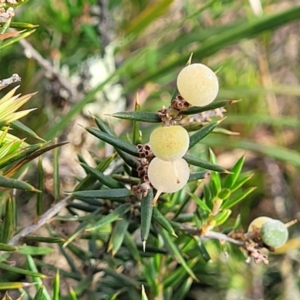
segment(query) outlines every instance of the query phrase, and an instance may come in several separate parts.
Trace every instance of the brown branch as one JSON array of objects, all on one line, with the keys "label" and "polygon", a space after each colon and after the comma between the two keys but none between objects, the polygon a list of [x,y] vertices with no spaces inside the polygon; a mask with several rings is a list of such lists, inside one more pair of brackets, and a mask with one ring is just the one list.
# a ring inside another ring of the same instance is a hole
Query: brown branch
[{"label": "brown branch", "polygon": [[241,246],[245,245],[243,241],[234,239],[230,237],[225,234],[217,232],[212,231],[208,231],[205,235],[202,235],[203,238],[208,239],[216,239],[216,240],[229,242],[236,245]]},{"label": "brown branch", "polygon": [[239,240],[232,238],[225,234],[217,232],[211,231],[206,232],[205,234],[201,234],[199,229],[198,228],[189,226],[189,225],[172,222],[177,228],[187,232],[188,234],[199,236],[204,239],[214,239],[216,240],[229,242],[238,246],[244,246],[244,241]]},{"label": "brown branch", "polygon": [[49,61],[43,58],[33,47],[29,42],[24,39],[23,39],[19,41],[20,43],[23,47],[27,56],[31,57],[36,60],[38,64],[48,72],[55,78],[59,81],[62,86],[67,90],[74,99],[79,99],[78,93],[77,92],[73,87],[73,85],[54,68]]},{"label": "brown branch", "polygon": [[23,229],[10,239],[10,240],[8,244],[14,246],[18,244],[19,244],[20,240],[26,236],[32,233],[51,220],[61,209],[65,207],[72,202],[73,199],[72,196],[69,196],[56,203],[48,210],[42,215],[40,217],[38,221],[28,226]]},{"label": "brown branch", "polygon": [[13,83],[19,82],[21,81],[21,77],[17,74],[13,74],[11,77],[4,79],[0,80],[0,90],[4,89],[4,88]]}]

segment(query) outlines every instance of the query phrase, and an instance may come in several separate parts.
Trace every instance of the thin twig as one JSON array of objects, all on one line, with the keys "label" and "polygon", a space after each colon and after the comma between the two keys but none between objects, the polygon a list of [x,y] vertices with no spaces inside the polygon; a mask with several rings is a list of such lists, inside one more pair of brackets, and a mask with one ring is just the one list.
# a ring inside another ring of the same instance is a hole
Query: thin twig
[{"label": "thin twig", "polygon": [[216,240],[229,242],[236,245],[241,246],[245,245],[243,241],[234,239],[230,237],[225,234],[217,232],[212,231],[208,231],[206,234],[201,236],[202,237],[206,239],[216,239]]},{"label": "thin twig", "polygon": [[19,82],[21,81],[21,77],[17,74],[13,74],[11,77],[4,79],[0,80],[0,90],[4,88],[13,83]]},{"label": "thin twig", "polygon": [[70,94],[73,99],[78,99],[79,97],[77,91],[74,89],[72,84],[64,77],[51,65],[49,61],[43,58],[33,47],[29,42],[24,39],[23,39],[19,41],[25,50],[25,53],[29,56],[36,60],[38,64],[42,67],[47,71],[50,72],[53,77],[57,78],[57,79],[60,83]]},{"label": "thin twig", "polygon": [[[205,234],[201,234],[199,228],[188,226],[190,225],[176,223],[176,227],[192,235],[196,235],[199,236],[204,239],[214,239],[216,240],[229,242],[236,245],[241,246],[243,246],[244,245],[244,241],[234,239],[230,237],[225,234],[217,232],[211,231],[206,232]],[[176,222],[172,222],[173,225],[174,224]]]},{"label": "thin twig", "polygon": [[72,202],[73,199],[72,196],[68,196],[62,200],[53,205],[53,206],[42,215],[40,217],[38,221],[28,226],[21,230],[21,231],[11,238],[8,244],[14,246],[18,244],[19,244],[20,240],[26,236],[32,233],[51,220],[61,209],[65,207]]}]

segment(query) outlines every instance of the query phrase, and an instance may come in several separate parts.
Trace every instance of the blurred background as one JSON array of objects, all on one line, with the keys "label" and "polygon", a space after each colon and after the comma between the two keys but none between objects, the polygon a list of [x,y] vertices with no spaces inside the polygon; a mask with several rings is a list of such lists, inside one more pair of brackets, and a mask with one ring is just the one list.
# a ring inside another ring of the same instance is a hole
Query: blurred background
[{"label": "blurred background", "polygon": [[[204,63],[217,72],[221,88],[218,99],[241,100],[226,107],[226,118],[221,125],[229,131],[239,133],[230,135],[215,134],[207,137],[197,149],[200,153],[206,147],[211,147],[216,154],[220,165],[230,169],[242,155],[246,156],[245,171],[251,171],[254,175],[249,185],[258,187],[237,210],[235,216],[240,213],[245,229],[253,218],[264,215],[280,219],[285,222],[300,217],[300,129],[300,34],[300,9],[298,0],[277,1],[271,0],[218,0],[212,1],[190,0],[183,1],[175,0],[148,1],[143,0],[43,0],[31,0],[17,11],[16,21],[38,24],[35,33],[16,46],[3,49],[1,55],[0,78],[6,78],[17,72],[23,79],[19,92],[26,93],[39,91],[26,106],[38,108],[21,121],[48,140],[55,138],[71,141],[69,145],[61,149],[61,176],[65,191],[71,189],[75,182],[73,178],[82,174],[82,170],[75,162],[78,152],[88,161],[92,161],[93,153],[104,156],[104,150],[80,126],[93,125],[92,115],[106,118],[119,136],[130,131],[129,123],[114,120],[106,115],[114,112],[133,109],[137,97],[144,111],[155,111],[170,102],[175,88],[176,76],[193,53],[192,61]],[[229,268],[230,278],[219,277],[214,279],[218,284],[216,289],[195,284],[188,299],[246,299],[244,292],[249,289],[248,283],[250,275],[257,295],[264,295],[265,299],[299,299],[300,271],[300,249],[299,224],[291,229],[292,242],[286,244],[286,255],[274,256],[269,266],[256,269],[255,274],[248,272],[249,265],[225,265],[215,263],[210,269],[222,275],[222,268]],[[144,143],[151,128],[145,125]],[[226,293],[220,293],[226,285]],[[231,289],[235,289],[235,294],[230,293]],[[53,171],[49,165],[49,174]]]}]

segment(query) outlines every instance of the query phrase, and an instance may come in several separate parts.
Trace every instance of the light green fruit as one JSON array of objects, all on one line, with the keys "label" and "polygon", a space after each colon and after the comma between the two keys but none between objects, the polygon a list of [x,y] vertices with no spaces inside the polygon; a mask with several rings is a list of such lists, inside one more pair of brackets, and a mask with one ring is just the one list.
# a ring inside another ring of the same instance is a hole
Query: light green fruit
[{"label": "light green fruit", "polygon": [[186,101],[192,105],[197,106],[203,106],[207,105],[213,101],[216,97],[218,93],[219,89],[219,85],[217,77],[213,71],[206,66],[202,64],[197,63],[195,64],[191,64],[182,69],[177,78],[177,87],[180,94]]},{"label": "light green fruit", "polygon": [[157,128],[151,133],[149,142],[151,149],[155,156],[156,156],[162,160],[169,161],[173,161],[183,156],[187,152],[189,145],[189,135],[187,131],[182,126],[178,125],[171,126],[166,126]]},{"label": "light green fruit", "polygon": [[272,220],[274,220],[270,218],[265,216],[261,216],[256,218],[250,223],[250,225],[248,227],[248,232],[251,232],[257,229],[261,229],[262,225],[266,222]]},{"label": "light green fruit", "polygon": [[284,223],[278,220],[269,220],[262,225],[261,230],[261,237],[263,242],[270,247],[272,247],[276,248],[281,246],[285,244],[288,238],[288,230]]},{"label": "light green fruit", "polygon": [[160,192],[173,193],[183,188],[186,184],[189,178],[190,170],[187,163],[184,159],[180,158],[172,162],[162,160],[156,157],[150,162],[148,169],[148,177],[151,183],[156,190]]}]

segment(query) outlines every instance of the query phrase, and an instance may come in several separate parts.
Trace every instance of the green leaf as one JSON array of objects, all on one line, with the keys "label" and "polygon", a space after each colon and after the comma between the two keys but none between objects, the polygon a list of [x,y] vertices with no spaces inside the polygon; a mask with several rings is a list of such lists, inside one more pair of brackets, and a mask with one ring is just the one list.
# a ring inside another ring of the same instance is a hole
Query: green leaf
[{"label": "green leaf", "polygon": [[[163,279],[163,285],[165,289],[168,288],[173,288],[178,286],[183,282],[190,276],[185,270],[182,266],[178,266],[177,268],[172,271],[169,275],[164,278]],[[195,259],[187,262],[190,269],[195,269],[195,266],[198,261],[198,259]]]},{"label": "green leaf", "polygon": [[72,194],[72,196],[79,199],[82,198],[93,198],[110,199],[121,198],[125,198],[131,195],[131,191],[125,188],[118,188],[120,189],[116,189],[96,190],[76,191],[75,190]]},{"label": "green leaf", "polygon": [[[75,191],[88,189],[91,185],[95,183],[95,179],[96,179],[94,175],[90,174],[91,175],[88,175],[76,186]],[[115,158],[115,154],[112,155],[107,157],[100,163],[99,163],[95,169],[101,172],[104,172],[110,164],[114,159]]]},{"label": "green leaf", "polygon": [[18,42],[18,41],[27,37],[32,34],[32,33],[36,31],[35,30],[31,30],[29,31],[23,32],[18,35],[18,36],[11,38],[8,40],[4,42],[0,45],[0,49],[2,49],[14,43]]},{"label": "green leaf", "polygon": [[[238,115],[232,114],[224,122],[227,124],[238,124],[236,123],[243,124],[265,124],[278,127],[285,126],[298,128],[300,125],[300,121],[298,118],[292,117],[285,115],[281,117],[279,116],[264,115],[258,114],[253,114],[250,119],[248,115],[238,113]],[[278,87],[282,95],[286,96],[293,93],[288,93],[292,91],[294,87],[291,86],[287,87]],[[268,89],[259,89],[258,96],[263,92],[268,92]],[[296,95],[300,97],[300,88],[296,87],[297,91]],[[251,92],[256,89],[251,85]],[[245,89],[242,90],[245,91]]]},{"label": "green leaf", "polygon": [[167,232],[175,237],[177,237],[177,236],[172,226],[166,217],[163,215],[161,213],[155,206],[153,209],[153,218],[158,224],[164,228]]},{"label": "green leaf", "polygon": [[[40,25],[34,25],[29,23],[15,22],[11,22],[10,24],[10,28],[28,29],[32,29],[37,27]],[[4,26],[4,22],[0,22],[0,27],[3,27]],[[24,1],[25,0],[21,1],[24,2]]]},{"label": "green leaf", "polygon": [[98,222],[91,227],[85,230],[90,231],[98,230],[101,228],[117,220],[120,216],[124,215],[130,210],[131,206],[131,204],[129,203],[124,203],[118,207],[109,214],[104,217]]},{"label": "green leaf", "polygon": [[30,255],[45,255],[53,253],[53,249],[52,248],[42,247],[41,246],[37,247],[24,245],[25,246],[21,245],[22,246],[18,246],[17,253],[29,256]]},{"label": "green leaf", "polygon": [[[79,273],[78,272],[78,267],[77,267],[69,272],[64,269],[55,267],[54,265],[49,263],[50,264],[45,263],[41,260],[36,260],[35,262],[38,267],[41,268],[52,271],[52,273],[58,272],[56,271],[59,270],[60,274],[65,277],[73,279],[76,281],[80,281],[82,278],[81,274]],[[72,262],[74,262],[74,257],[72,252],[70,251],[68,251],[72,257]],[[62,249],[62,247],[59,248]]]},{"label": "green leaf", "polygon": [[36,294],[33,299],[34,300],[42,300],[46,299],[44,297],[44,288],[45,290],[44,286],[41,285],[39,289],[38,289]]},{"label": "green leaf", "polygon": [[112,252],[112,256],[116,256],[115,255],[119,250],[122,244],[129,225],[129,221],[127,217],[127,215],[123,215],[123,217],[121,220],[117,220],[113,227],[113,228],[108,245],[107,250],[107,252]]},{"label": "green leaf", "polygon": [[130,34],[136,37],[136,35],[144,30],[150,25],[154,22],[153,21],[157,19],[163,15],[167,10],[171,4],[172,4],[173,0],[160,0],[160,1],[148,3],[148,4],[143,11],[142,11],[129,23],[125,29],[126,35]]},{"label": "green leaf", "polygon": [[[265,15],[255,18],[251,21],[246,20],[238,21],[232,24],[228,27],[223,26],[220,31],[213,35],[211,33],[208,38],[204,40],[201,40],[201,35],[197,32],[198,41],[194,39],[190,42],[194,44],[198,44],[198,46],[193,52],[193,56],[198,62],[209,56],[228,46],[238,42],[243,39],[250,38],[268,30],[272,30],[283,25],[299,19],[300,11],[300,6],[293,6],[292,8],[273,15]],[[184,66],[187,60],[187,55],[177,55],[172,59],[167,60],[158,67],[131,81],[126,87],[126,91],[133,91],[142,86],[149,81],[163,77],[176,67],[180,66]]]},{"label": "green leaf", "polygon": [[198,197],[195,195],[191,193],[189,193],[189,194],[196,203],[199,208],[203,211],[209,213],[211,212],[211,209],[206,205],[204,201],[203,201]]},{"label": "green leaf", "polygon": [[28,236],[24,237],[24,240],[29,242],[33,242],[48,243],[59,244],[65,242],[65,238],[61,237],[48,237],[40,236],[26,235]]},{"label": "green leaf", "polygon": [[129,120],[132,121],[137,121],[151,123],[160,123],[162,122],[161,119],[157,113],[148,112],[134,111],[132,112],[118,112],[111,115],[116,118]]},{"label": "green leaf", "polygon": [[43,144],[35,144],[30,146],[29,146],[26,148],[19,149],[19,151],[17,152],[13,152],[10,154],[6,156],[1,155],[0,164],[0,168],[3,168],[7,166],[23,159],[29,156],[29,155],[42,148]]},{"label": "green leaf", "polygon": [[[39,190],[42,191],[44,190],[44,171],[42,161],[42,157],[39,157],[37,169],[38,185]],[[38,216],[42,215],[43,211],[44,195],[43,193],[37,193],[36,204],[36,210],[37,216]]]},{"label": "green leaf", "polygon": [[[57,201],[59,198],[60,200],[60,183],[59,166],[59,155],[58,148],[54,148],[53,153],[53,186],[54,192],[53,190],[54,201]],[[57,142],[57,139],[54,140]]]},{"label": "green leaf", "polygon": [[[135,157],[117,148],[115,150],[124,161],[126,164],[135,169],[136,168],[139,166],[139,163]],[[114,133],[113,133],[105,122],[98,118],[94,118],[96,124],[100,130],[110,135],[115,136]]]},{"label": "green leaf", "polygon": [[141,300],[148,300],[147,294],[146,294],[145,290],[144,285],[142,285],[141,296]]},{"label": "green leaf", "polygon": [[244,165],[245,158],[243,155],[236,163],[231,170],[231,173],[227,175],[227,176],[224,182],[223,186],[226,188],[230,189],[232,188],[239,177],[242,170],[243,165]]},{"label": "green leaf", "polygon": [[83,249],[75,245],[77,244],[73,243],[69,243],[67,247],[77,258],[84,261],[94,258],[94,256],[92,252],[85,249]]},{"label": "green leaf", "polygon": [[[19,289],[29,287],[35,284],[23,282],[0,282],[0,290],[4,290]],[[49,299],[51,298],[47,299],[47,300],[51,300]]]},{"label": "green leaf", "polygon": [[231,191],[232,193],[238,190],[247,182],[253,177],[253,174],[248,175],[244,176],[246,174],[242,174],[235,183],[233,187],[232,185]]},{"label": "green leaf", "polygon": [[298,151],[277,146],[272,146],[264,145],[261,143],[256,143],[251,141],[234,138],[229,139],[228,137],[225,139],[221,137],[218,137],[218,140],[208,137],[204,139],[206,144],[211,147],[215,147],[221,145],[227,148],[231,148],[235,149],[239,148],[244,149],[248,151],[250,150],[258,152],[270,157],[284,161],[288,162],[300,168],[300,155]]},{"label": "green leaf", "polygon": [[88,174],[91,174],[96,178],[103,184],[112,189],[116,188],[120,188],[120,186],[119,182],[110,177],[111,176],[104,175],[104,173],[96,169],[91,167],[88,165],[84,163],[81,163],[81,165],[85,170]]},{"label": "green leaf", "polygon": [[198,158],[196,158],[187,154],[183,157],[188,163],[189,164],[200,167],[204,169],[206,169],[218,172],[225,172],[226,170],[226,169],[220,166],[203,160]]},{"label": "green leaf", "polygon": [[238,214],[235,220],[233,227],[232,226],[233,231],[234,231],[238,230],[241,226],[241,214]]},{"label": "green leaf", "polygon": [[129,287],[139,287],[140,285],[140,283],[139,282],[135,280],[130,278],[130,277],[120,273],[117,273],[114,269],[110,268],[106,268],[102,270],[108,275],[114,278],[116,282],[118,282],[122,285],[120,286]]},{"label": "green leaf", "polygon": [[[134,145],[138,145],[138,144],[142,143],[142,133],[140,129],[140,122],[138,121],[133,121],[132,124],[133,122],[132,138],[132,142]],[[135,102],[135,112],[139,112],[141,108],[139,103],[138,102],[138,98]]]},{"label": "green leaf", "polygon": [[17,250],[18,248],[16,246],[8,245],[10,244],[0,243],[0,251],[8,252],[12,252]]},{"label": "green leaf", "polygon": [[153,209],[152,200],[153,202],[153,189],[149,189],[147,195],[141,199],[141,228],[140,226],[141,231],[141,238],[145,253],[146,243],[146,242],[148,238],[151,226],[151,224]]},{"label": "green leaf", "polygon": [[196,281],[198,281],[198,280],[191,268],[188,265],[177,246],[173,241],[167,232],[163,229],[159,230],[159,231],[163,238],[165,243],[165,245],[168,249],[169,253],[176,259],[190,276]]},{"label": "green leaf", "polygon": [[125,234],[124,239],[124,243],[129,252],[132,256],[135,261],[137,262],[141,262],[141,257],[135,241],[133,238],[133,236],[126,231]]},{"label": "green leaf", "polygon": [[188,182],[191,182],[207,178],[211,173],[207,171],[202,171],[204,172],[195,172],[191,173],[189,177]]},{"label": "green leaf", "polygon": [[110,135],[115,135],[111,130],[107,123],[102,120],[102,119],[95,117],[94,116],[94,120],[98,128],[102,131]]},{"label": "green leaf", "polygon": [[23,181],[12,178],[9,178],[5,176],[0,175],[0,191],[2,187],[3,188],[7,189],[13,189],[13,188],[27,191],[36,192],[42,192],[38,190],[31,185]]},{"label": "green leaf", "polygon": [[118,149],[116,149],[116,150],[119,155],[124,161],[127,165],[134,169],[136,169],[139,165],[139,161],[136,159],[137,158],[125,152]]},{"label": "green leaf", "polygon": [[177,291],[172,297],[177,300],[182,300],[186,299],[186,297],[190,290],[193,282],[193,280],[190,276],[177,290]]},{"label": "green leaf", "polygon": [[65,247],[69,244],[84,230],[89,226],[91,225],[91,221],[99,216],[101,210],[102,209],[98,208],[91,213],[90,213],[88,218],[79,224],[77,228],[74,231],[68,238],[64,244],[63,243],[63,247]]},{"label": "green leaf", "polygon": [[70,289],[70,293],[69,291],[70,300],[78,300],[77,296],[75,292],[72,288],[71,286]]},{"label": "green leaf", "polygon": [[120,149],[129,154],[133,155],[137,157],[139,156],[139,154],[136,147],[133,145],[129,143],[122,141],[116,137],[110,135],[106,133],[100,131],[93,128],[86,128],[87,131],[98,138],[109,144],[110,144],[116,148]]},{"label": "green leaf", "polygon": [[211,178],[209,186],[210,186],[213,196],[219,195],[218,194],[221,190],[222,189],[221,180],[219,173],[215,172],[212,172],[210,178]]},{"label": "green leaf", "polygon": [[54,279],[53,286],[53,298],[51,299],[56,300],[60,300],[60,275],[58,269],[57,271]]},{"label": "green leaf", "polygon": [[6,243],[8,242],[11,237],[12,233],[14,229],[14,217],[16,212],[14,210],[14,205],[13,200],[12,198],[8,198],[6,202],[5,211],[5,217],[4,221],[1,225],[1,242]]},{"label": "green leaf", "polygon": [[232,193],[232,191],[230,189],[222,188],[218,194],[217,197],[222,200],[224,201],[225,200],[229,198]]},{"label": "green leaf", "polygon": [[12,127],[13,128],[17,129],[36,139],[40,140],[44,142],[46,141],[40,137],[30,128],[24,124],[17,120],[11,123]]},{"label": "green leaf", "polygon": [[43,147],[37,150],[30,154],[25,157],[14,166],[10,169],[5,172],[4,174],[9,177],[13,176],[17,171],[29,162],[36,158],[44,153],[56,148],[64,145],[68,143],[69,142],[61,142],[59,143],[47,146],[45,146],[45,144],[42,145]]},{"label": "green leaf", "polygon": [[229,217],[231,214],[231,210],[229,209],[223,209],[223,210],[218,213],[218,214],[214,216],[213,220],[215,221],[215,226],[217,226],[221,225],[226,222]]},{"label": "green leaf", "polygon": [[251,193],[256,189],[256,187],[252,187],[244,191],[234,198],[228,200],[223,202],[222,207],[222,209],[226,209],[230,208],[234,206],[243,200]]},{"label": "green leaf", "polygon": [[194,146],[201,140],[210,133],[218,126],[221,121],[216,121],[218,122],[212,122],[207,125],[203,127],[194,134],[190,136],[190,138],[189,149],[190,149]]},{"label": "green leaf", "polygon": [[205,262],[209,262],[211,259],[211,258],[203,242],[200,237],[195,241],[197,241],[197,245],[200,252]]},{"label": "green leaf", "polygon": [[[37,268],[33,259],[30,255],[26,255],[26,259],[28,268],[32,271],[38,273],[38,272]],[[37,284],[36,287],[37,292],[38,290],[41,286],[42,285],[42,281],[40,277],[32,277],[32,281]],[[43,289],[43,294],[44,300],[51,300],[51,298],[49,294],[46,289]]]},{"label": "green leaf", "polygon": [[46,278],[47,276],[38,272],[36,272],[20,268],[16,267],[3,263],[0,262],[0,269],[2,269],[11,272],[19,274],[21,274],[35,277]]}]

